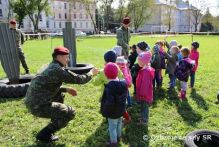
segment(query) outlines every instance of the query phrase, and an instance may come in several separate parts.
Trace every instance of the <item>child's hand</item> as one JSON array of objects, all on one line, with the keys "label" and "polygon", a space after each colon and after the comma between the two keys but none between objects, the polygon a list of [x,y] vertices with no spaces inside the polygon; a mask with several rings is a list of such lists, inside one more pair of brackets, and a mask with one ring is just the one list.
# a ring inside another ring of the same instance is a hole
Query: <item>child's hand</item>
[{"label": "child's hand", "polygon": [[118,66],[120,70],[124,69],[126,67],[126,63],[117,63]]},{"label": "child's hand", "polygon": [[67,91],[70,95],[75,96],[77,95],[77,91],[72,88],[67,88]]},{"label": "child's hand", "polygon": [[91,71],[90,71],[93,76],[97,75],[99,72],[100,71],[96,68],[92,68]]}]

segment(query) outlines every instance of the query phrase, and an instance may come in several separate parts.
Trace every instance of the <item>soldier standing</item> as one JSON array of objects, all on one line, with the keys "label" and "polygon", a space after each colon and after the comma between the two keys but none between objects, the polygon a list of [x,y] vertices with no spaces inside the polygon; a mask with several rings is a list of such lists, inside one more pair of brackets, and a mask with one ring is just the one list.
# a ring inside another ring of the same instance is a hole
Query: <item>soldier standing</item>
[{"label": "soldier standing", "polygon": [[75,110],[71,107],[64,104],[64,97],[63,92],[67,92],[73,96],[77,96],[77,92],[74,89],[61,87],[62,83],[83,84],[91,80],[92,76],[96,75],[99,71],[94,67],[88,74],[82,75],[78,75],[70,71],[65,68],[69,60],[69,50],[64,47],[56,47],[52,55],[53,56],[53,60],[46,69],[39,74],[32,80],[25,97],[25,103],[29,111],[34,115],[40,117],[47,118],[51,118],[51,122],[37,134],[36,139],[40,141],[49,142],[58,140],[58,136],[54,136],[54,133],[67,125],[69,121],[75,117]]},{"label": "soldier standing", "polygon": [[130,53],[128,53],[130,46],[129,48],[130,34],[129,26],[130,22],[130,18],[128,17],[124,17],[126,18],[123,18],[122,26],[118,29],[117,30],[117,45],[122,47],[122,57],[123,55],[126,59],[128,58],[128,54]]},{"label": "soldier standing", "polygon": [[16,31],[16,47],[18,50],[18,55],[22,65],[25,70],[25,73],[28,74],[29,74],[29,69],[26,62],[24,54],[22,50],[22,47],[21,46],[24,42],[24,36],[21,30],[17,28],[17,22],[15,20],[11,20],[9,23],[10,30],[11,29]]}]

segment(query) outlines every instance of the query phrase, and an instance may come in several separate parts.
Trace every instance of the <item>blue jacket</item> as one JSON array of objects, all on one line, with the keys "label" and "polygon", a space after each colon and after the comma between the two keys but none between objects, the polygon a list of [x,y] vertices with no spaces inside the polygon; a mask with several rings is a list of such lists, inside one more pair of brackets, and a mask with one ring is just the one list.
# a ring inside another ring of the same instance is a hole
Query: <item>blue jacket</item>
[{"label": "blue jacket", "polygon": [[125,111],[125,107],[126,101],[128,94],[128,87],[125,81],[120,81],[121,80],[117,81],[111,81],[108,83],[104,85],[104,90],[101,101],[101,113],[103,116],[104,117],[115,119],[120,117],[123,116],[123,115]]}]

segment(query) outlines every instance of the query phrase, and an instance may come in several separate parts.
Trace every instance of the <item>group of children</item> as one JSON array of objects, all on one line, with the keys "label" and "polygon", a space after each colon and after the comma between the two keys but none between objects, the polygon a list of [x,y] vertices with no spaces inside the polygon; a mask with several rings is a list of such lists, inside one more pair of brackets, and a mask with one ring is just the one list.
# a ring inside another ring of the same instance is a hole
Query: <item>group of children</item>
[{"label": "group of children", "polygon": [[[131,106],[131,99],[129,89],[133,83],[134,87],[134,91],[133,96],[137,102],[137,103],[141,105],[141,116],[139,119],[139,125],[147,125],[149,116],[149,107],[153,101],[153,95],[154,89],[162,87],[163,79],[162,74],[162,70],[166,69],[166,73],[169,77],[169,87],[170,89],[174,88],[176,84],[176,80],[179,80],[181,83],[181,90],[179,93],[179,98],[183,100],[186,98],[187,83],[190,75],[191,79],[190,87],[193,88],[195,80],[195,73],[198,67],[199,53],[197,49],[199,48],[199,43],[194,41],[191,45],[191,51],[187,48],[177,44],[177,41],[173,40],[169,44],[165,41],[157,41],[151,50],[149,46],[146,42],[139,42],[138,44],[131,47],[132,50],[127,60],[121,54],[123,49],[119,46],[114,47],[113,49],[108,51],[104,54],[104,58],[105,62],[104,69],[97,78],[99,78],[95,81],[104,86],[103,89],[103,93],[101,99],[101,114],[108,119],[110,140],[108,144],[110,146],[116,146],[119,141],[121,137],[122,123],[124,118],[125,122],[130,122],[131,118],[126,109],[126,101],[128,106]],[[165,45],[169,49],[165,52]]]}]

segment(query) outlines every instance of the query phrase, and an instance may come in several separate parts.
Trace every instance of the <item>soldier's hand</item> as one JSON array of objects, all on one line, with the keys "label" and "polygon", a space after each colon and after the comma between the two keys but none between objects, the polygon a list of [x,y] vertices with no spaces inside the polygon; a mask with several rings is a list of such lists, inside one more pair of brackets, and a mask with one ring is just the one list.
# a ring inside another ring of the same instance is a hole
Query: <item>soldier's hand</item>
[{"label": "soldier's hand", "polygon": [[97,75],[99,72],[100,71],[96,68],[92,68],[94,69],[90,69],[92,70],[90,71],[93,76]]},{"label": "soldier's hand", "polygon": [[77,91],[72,88],[67,88],[67,91],[70,95],[75,96],[77,95]]}]

